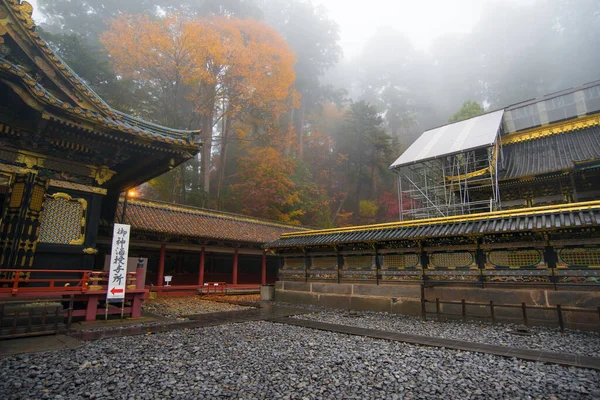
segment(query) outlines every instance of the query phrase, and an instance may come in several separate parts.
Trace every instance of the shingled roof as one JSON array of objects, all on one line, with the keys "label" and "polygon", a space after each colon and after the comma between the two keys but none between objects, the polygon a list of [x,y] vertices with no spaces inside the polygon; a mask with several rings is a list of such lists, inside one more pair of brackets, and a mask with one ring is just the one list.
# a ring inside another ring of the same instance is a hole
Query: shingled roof
[{"label": "shingled roof", "polygon": [[[199,131],[185,131],[164,127],[144,121],[120,112],[111,107],[95,93],[93,89],[66,64],[49,46],[36,31],[36,26],[31,17],[33,9],[29,3],[18,0],[0,0],[4,7],[11,15],[4,30],[15,42],[16,47],[21,48],[27,56],[11,60],[11,54],[0,56],[0,76],[22,96],[26,97],[43,108],[46,119],[63,121],[65,115],[80,123],[94,133],[107,134],[101,130],[122,132],[130,137],[131,142],[147,146],[151,143],[167,145],[174,149],[195,153],[198,149],[197,138]],[[56,86],[52,88],[46,85],[51,84]],[[16,89],[15,84],[23,89]],[[28,57],[32,61],[24,61]]]},{"label": "shingled roof", "polygon": [[499,179],[508,179],[547,174],[555,172],[573,169],[577,163],[585,163],[596,161],[600,164],[600,126],[593,126],[587,128],[539,138],[535,140],[522,141],[503,146],[505,165],[499,172]]},{"label": "shingled roof", "polygon": [[[308,228],[234,214],[225,213],[193,207],[135,199],[137,200],[128,200],[125,218],[125,223],[131,225],[134,231],[142,231],[176,236],[191,237],[210,240],[219,240],[257,244],[263,244],[271,242],[278,238],[283,234],[307,230]],[[120,200],[116,216],[122,216],[123,200]]]},{"label": "shingled roof", "polygon": [[480,236],[488,234],[498,234],[580,228],[600,227],[600,201],[553,206],[539,207],[516,211],[505,211],[477,214],[373,225],[285,234],[279,239],[264,247],[276,249],[310,246],[335,245],[357,243],[373,243],[381,241],[410,240],[439,237],[466,236]]}]

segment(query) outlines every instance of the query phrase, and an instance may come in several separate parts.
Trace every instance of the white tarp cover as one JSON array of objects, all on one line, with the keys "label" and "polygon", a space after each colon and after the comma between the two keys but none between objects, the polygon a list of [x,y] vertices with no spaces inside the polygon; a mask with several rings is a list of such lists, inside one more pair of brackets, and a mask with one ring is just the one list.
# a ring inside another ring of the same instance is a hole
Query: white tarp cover
[{"label": "white tarp cover", "polygon": [[431,159],[446,155],[454,154],[473,149],[490,146],[495,142],[502,120],[504,109],[486,114],[466,120],[442,126],[425,132],[392,164],[390,168],[396,168],[401,166]]}]

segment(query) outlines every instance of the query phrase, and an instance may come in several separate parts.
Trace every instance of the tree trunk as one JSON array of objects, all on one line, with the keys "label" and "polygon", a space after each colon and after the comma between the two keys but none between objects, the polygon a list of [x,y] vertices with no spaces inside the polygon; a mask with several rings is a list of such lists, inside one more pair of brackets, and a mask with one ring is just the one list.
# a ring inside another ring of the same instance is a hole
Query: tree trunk
[{"label": "tree trunk", "polygon": [[286,140],[284,148],[284,157],[289,158],[291,151],[291,147],[293,140],[294,124],[295,110],[292,106],[288,115],[286,115],[286,119],[285,124],[287,125]]},{"label": "tree trunk", "polygon": [[338,216],[341,211],[346,200],[348,196],[349,192],[349,190],[345,192],[344,196],[340,202],[333,216],[332,221],[332,223],[335,227],[335,223]]},{"label": "tree trunk", "polygon": [[203,194],[202,208],[207,206],[210,192],[210,171],[211,161],[212,139],[212,123],[213,117],[212,113],[209,115],[204,115],[202,118],[202,132],[203,142],[201,162],[201,170]]},{"label": "tree trunk", "polygon": [[303,138],[305,119],[305,103],[304,99],[305,97],[303,95],[300,109],[299,122],[297,132],[296,131],[298,138],[298,154],[297,158],[300,160],[303,160]]},{"label": "tree trunk", "polygon": [[223,116],[221,138],[221,146],[220,153],[218,170],[217,191],[217,209],[222,210],[222,201],[221,197],[222,193],[222,187],[224,180],[225,171],[227,154],[227,150],[228,140],[231,123],[231,119],[226,117],[225,113]]}]

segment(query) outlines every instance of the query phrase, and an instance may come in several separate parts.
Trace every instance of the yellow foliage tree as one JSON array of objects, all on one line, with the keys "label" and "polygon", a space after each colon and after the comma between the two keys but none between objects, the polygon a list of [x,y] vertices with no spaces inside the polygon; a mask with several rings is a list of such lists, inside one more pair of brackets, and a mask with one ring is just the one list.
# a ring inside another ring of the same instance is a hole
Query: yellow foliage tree
[{"label": "yellow foliage tree", "polygon": [[[258,21],[223,17],[190,19],[180,15],[168,15],[157,20],[144,15],[122,15],[111,22],[107,31],[101,37],[101,41],[109,53],[114,68],[120,74],[157,89],[165,116],[160,122],[189,129],[202,128],[204,145],[201,168],[204,190],[208,195],[213,124],[221,122],[220,141],[219,174],[223,172],[230,132],[243,132],[242,126],[249,115],[274,118],[285,112],[297,96],[293,90],[295,56],[283,38],[273,29]],[[182,112],[190,109],[186,119]]]}]

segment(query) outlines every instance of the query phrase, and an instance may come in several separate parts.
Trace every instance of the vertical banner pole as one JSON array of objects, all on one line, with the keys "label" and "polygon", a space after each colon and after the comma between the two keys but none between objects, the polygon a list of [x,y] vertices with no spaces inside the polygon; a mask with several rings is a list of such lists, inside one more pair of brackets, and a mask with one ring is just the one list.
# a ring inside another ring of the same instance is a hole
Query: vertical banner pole
[{"label": "vertical banner pole", "polygon": [[114,225],[112,245],[111,251],[110,268],[108,280],[106,303],[105,320],[107,319],[109,302],[121,303],[121,319],[123,319],[124,310],[125,292],[127,281],[127,266],[129,245],[130,233],[130,225],[119,224],[115,223]]}]

